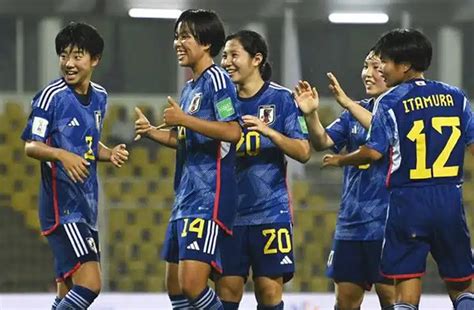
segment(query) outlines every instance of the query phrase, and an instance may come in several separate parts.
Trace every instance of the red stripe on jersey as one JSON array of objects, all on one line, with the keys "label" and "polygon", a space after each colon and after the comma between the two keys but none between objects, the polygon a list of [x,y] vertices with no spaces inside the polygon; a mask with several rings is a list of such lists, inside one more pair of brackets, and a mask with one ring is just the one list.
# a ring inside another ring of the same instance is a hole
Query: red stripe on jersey
[{"label": "red stripe on jersey", "polygon": [[426,273],[425,272],[412,274],[406,274],[392,275],[388,275],[381,272],[380,273],[385,277],[391,279],[406,279],[417,278],[422,276]]},{"label": "red stripe on jersey", "polygon": [[230,229],[223,223],[218,219],[218,213],[220,196],[221,186],[221,159],[222,161],[221,154],[221,142],[219,142],[217,153],[216,174],[216,188],[214,204],[213,215],[213,219],[217,225],[218,224],[226,233],[232,235],[232,230]]},{"label": "red stripe on jersey", "polygon": [[55,219],[55,223],[51,228],[47,230],[42,232],[41,234],[45,236],[48,235],[54,231],[58,226],[60,222],[59,215],[58,201],[57,190],[57,178],[56,176],[57,172],[57,168],[55,163],[51,162],[52,183],[53,199],[53,204]]},{"label": "red stripe on jersey", "polygon": [[285,184],[287,191],[289,203],[290,219],[291,223],[294,224],[294,211],[293,206],[292,197],[288,182],[287,167],[287,163],[285,159]]},{"label": "red stripe on jersey", "polygon": [[385,184],[387,188],[390,184],[391,170],[393,165],[393,158],[392,160],[393,152],[393,147],[390,147],[389,152],[389,164],[388,171]]},{"label": "red stripe on jersey", "polygon": [[464,282],[470,280],[474,278],[474,274],[472,274],[470,275],[465,277],[459,278],[448,278],[446,277],[442,279],[449,282]]}]

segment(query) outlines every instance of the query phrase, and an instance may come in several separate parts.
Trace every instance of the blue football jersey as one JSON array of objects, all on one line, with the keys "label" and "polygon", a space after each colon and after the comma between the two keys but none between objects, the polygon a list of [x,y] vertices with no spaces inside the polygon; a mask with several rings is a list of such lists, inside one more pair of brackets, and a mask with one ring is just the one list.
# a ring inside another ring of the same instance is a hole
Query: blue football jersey
[{"label": "blue football jersey", "polygon": [[[279,148],[268,138],[255,131],[244,129],[240,140],[237,146],[237,173],[238,195],[238,214],[234,225],[255,225],[271,223],[287,222],[291,221],[291,210],[286,177],[286,161],[283,151]],[[303,118],[293,98],[290,90],[271,82],[266,82],[259,92],[250,98],[239,98],[239,109],[243,115],[252,115],[257,117],[273,129],[290,138],[307,140],[307,129]]]},{"label": "blue football jersey", "polygon": [[416,79],[401,84],[387,92],[379,98],[376,112],[372,121],[370,135],[367,146],[387,156],[390,160],[387,182],[389,187],[420,186],[433,184],[462,183],[464,155],[466,144],[472,143],[473,136],[472,115],[470,104],[462,91],[455,87],[436,81]]},{"label": "blue football jersey", "polygon": [[76,96],[72,87],[67,85],[63,78],[53,82],[37,94],[32,101],[32,110],[22,136],[24,141],[40,141],[53,147],[60,148],[83,157],[90,162],[89,175],[84,183],[79,182],[74,183],[68,175],[60,162],[41,162],[41,180],[39,200],[39,215],[41,227],[43,234],[49,234],[60,224],[75,222],[85,223],[92,229],[97,230],[98,187],[97,174],[98,147],[106,109],[107,93],[100,85],[91,82],[89,89],[90,95],[90,101],[88,105],[83,105]]},{"label": "blue football jersey", "polygon": [[[174,184],[176,197],[171,216],[171,220],[193,217],[197,217],[205,219],[213,219],[226,231],[230,233],[232,228],[235,215],[237,198],[235,174],[235,146],[230,143],[212,139],[184,127],[178,127],[178,141],[175,178]],[[189,81],[183,89],[180,100],[180,105],[184,112],[204,120],[225,122],[232,121],[237,121],[240,115],[235,105],[236,101],[236,94],[235,87],[226,72],[216,65],[212,65],[202,73],[196,81]]]},{"label": "blue football jersey", "polygon": [[[339,213],[335,233],[335,239],[340,240],[379,240],[383,239],[384,228],[388,203],[388,191],[385,186],[385,179],[388,167],[388,160],[384,159],[368,165],[360,166],[344,166],[343,188]],[[326,131],[334,143],[334,151],[338,153],[345,148],[349,152],[353,152],[366,143],[367,135],[367,131],[348,111],[344,111],[335,121],[326,128]],[[359,102],[363,107],[369,111],[373,111],[374,99],[366,99]]]}]

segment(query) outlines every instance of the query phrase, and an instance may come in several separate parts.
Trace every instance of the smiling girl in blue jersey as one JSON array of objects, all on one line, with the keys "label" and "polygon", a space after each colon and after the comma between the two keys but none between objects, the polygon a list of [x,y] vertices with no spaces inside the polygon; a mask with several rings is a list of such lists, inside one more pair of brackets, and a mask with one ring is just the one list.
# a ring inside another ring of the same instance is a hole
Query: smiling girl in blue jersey
[{"label": "smiling girl in blue jersey", "polygon": [[104,43],[96,29],[89,25],[81,23],[71,23],[58,33],[56,40],[56,46],[62,78],[52,82],[35,96],[32,102],[32,110],[22,137],[25,142],[25,151],[27,155],[41,161],[41,179],[39,213],[42,232],[46,237],[54,255],[58,294],[52,309],[87,309],[98,295],[101,288],[100,253],[97,223],[98,201],[97,161],[109,161],[119,168],[129,158],[124,143],[110,149],[100,142],[107,101],[107,93],[103,87],[90,81],[92,74],[101,59]]},{"label": "smiling girl in blue jersey", "polygon": [[163,256],[167,263],[167,271],[166,282],[173,309],[222,309],[222,304],[213,290],[207,286],[207,281],[213,270],[220,273],[221,269],[219,258],[219,243],[223,235],[231,233],[236,209],[235,154],[235,144],[240,138],[241,128],[238,122],[239,114],[235,105],[236,99],[235,87],[223,69],[215,65],[212,58],[218,54],[224,44],[225,35],[222,23],[214,12],[205,10],[187,10],[181,14],[175,24],[175,36],[174,45],[179,65],[191,69],[193,78],[187,83],[182,91],[179,105],[168,96],[169,107],[164,111],[164,126],[174,128],[169,130],[152,127],[144,115],[137,109],[136,133],[177,150],[175,180],[175,190],[176,196],[163,248]]},{"label": "smiling girl in blue jersey", "polygon": [[[388,166],[388,161],[381,161],[368,166],[352,166],[344,168],[343,192],[334,237],[333,247],[327,263],[327,275],[335,281],[336,301],[335,309],[342,310],[359,309],[363,299],[365,290],[370,290],[373,283],[382,309],[392,309],[394,301],[394,289],[393,282],[381,276],[379,270],[383,239],[384,227],[388,205],[388,193],[384,183]],[[356,103],[346,96],[334,75],[328,74],[330,81],[330,88],[338,102],[345,110],[335,121],[325,128],[321,125],[317,111],[318,103],[316,90],[312,90],[307,82],[300,82],[296,89],[296,98],[299,105],[305,114],[305,118],[308,125],[311,141],[315,149],[319,151],[331,148],[338,153],[345,149],[350,152],[357,149],[366,142],[376,98],[388,90],[379,70],[381,64],[379,58],[371,50],[365,58],[361,76],[366,92],[369,97]]]},{"label": "smiling girl in blue jersey", "polygon": [[310,149],[302,116],[293,99],[291,91],[269,80],[271,73],[266,42],[258,33],[251,31],[241,31],[227,37],[221,64],[227,71],[237,87],[240,110],[245,129],[237,146],[237,165],[238,207],[233,236],[224,238],[222,245],[223,276],[216,280],[217,292],[223,301],[225,309],[237,309],[242,296],[245,282],[251,267],[259,309],[283,309],[282,292],[284,283],[292,278],[294,271],[294,262],[292,240],[292,219],[290,202],[286,179],[286,155],[305,163],[310,157]]}]

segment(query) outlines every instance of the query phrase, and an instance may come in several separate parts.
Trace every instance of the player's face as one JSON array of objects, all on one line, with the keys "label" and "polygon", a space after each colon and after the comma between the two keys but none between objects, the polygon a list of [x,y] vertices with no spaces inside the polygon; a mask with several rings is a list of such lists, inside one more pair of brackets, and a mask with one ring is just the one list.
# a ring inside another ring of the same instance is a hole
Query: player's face
[{"label": "player's face", "polygon": [[370,52],[365,59],[364,64],[361,75],[365,88],[367,95],[374,97],[378,96],[382,93],[387,90],[384,80],[381,73],[381,63],[380,58],[376,56],[373,52]]},{"label": "player's face", "polygon": [[174,42],[174,47],[176,51],[178,63],[180,66],[193,68],[203,57],[209,48],[209,46],[200,45],[189,29],[189,27],[181,22],[177,25]]},{"label": "player's face", "polygon": [[384,80],[387,87],[392,87],[397,85],[405,81],[405,78],[407,70],[407,64],[402,64],[396,63],[391,59],[385,58],[381,58],[381,68],[382,76]]},{"label": "player's face", "polygon": [[85,94],[87,91],[93,70],[97,65],[99,61],[99,57],[92,58],[89,53],[74,46],[69,46],[61,52],[59,56],[60,70],[67,84],[73,86],[78,93]]},{"label": "player's face", "polygon": [[256,62],[254,58],[244,49],[239,40],[235,39],[227,41],[224,48],[222,57],[221,61],[221,65],[229,74],[232,80],[236,84],[241,85],[245,84],[248,80],[253,74],[258,73],[258,66],[259,62]]}]

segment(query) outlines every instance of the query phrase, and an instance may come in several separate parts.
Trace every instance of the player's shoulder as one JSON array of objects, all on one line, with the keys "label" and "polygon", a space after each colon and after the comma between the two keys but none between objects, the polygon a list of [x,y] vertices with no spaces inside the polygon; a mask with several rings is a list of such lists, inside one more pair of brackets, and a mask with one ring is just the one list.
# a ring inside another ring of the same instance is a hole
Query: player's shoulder
[{"label": "player's shoulder", "polygon": [[99,94],[101,94],[103,96],[108,96],[108,94],[105,88],[99,84],[92,81],[90,82],[92,90]]},{"label": "player's shoulder", "polygon": [[363,98],[365,99],[360,99],[358,102],[359,105],[368,110],[372,110],[374,102],[375,101],[374,98]]},{"label": "player's shoulder", "polygon": [[32,101],[32,106],[40,108],[47,111],[49,108],[53,99],[58,97],[69,91],[69,89],[64,79],[60,78],[50,82],[47,86],[43,87],[39,92],[37,92]]},{"label": "player's shoulder", "polygon": [[463,90],[458,87],[449,84],[441,81],[433,80],[426,80],[427,85],[433,88],[437,88],[441,92],[445,93],[458,94],[464,96],[466,96]]},{"label": "player's shoulder", "polygon": [[221,90],[226,89],[234,86],[229,76],[226,71],[222,68],[216,65],[211,65],[203,74],[203,79],[208,89],[215,92],[219,92]]},{"label": "player's shoulder", "polygon": [[293,93],[290,89],[272,81],[270,81],[269,83],[268,81],[268,86],[267,91],[274,101],[281,102],[281,104],[298,107],[298,106],[295,100],[294,101]]}]

